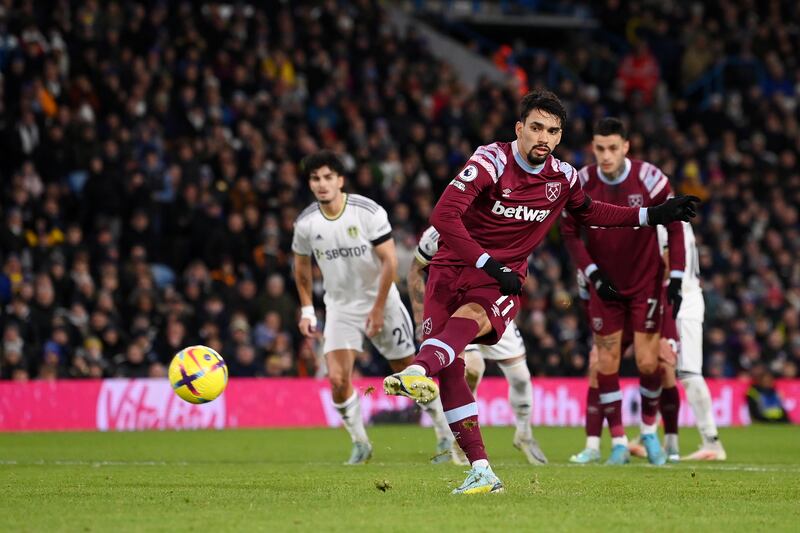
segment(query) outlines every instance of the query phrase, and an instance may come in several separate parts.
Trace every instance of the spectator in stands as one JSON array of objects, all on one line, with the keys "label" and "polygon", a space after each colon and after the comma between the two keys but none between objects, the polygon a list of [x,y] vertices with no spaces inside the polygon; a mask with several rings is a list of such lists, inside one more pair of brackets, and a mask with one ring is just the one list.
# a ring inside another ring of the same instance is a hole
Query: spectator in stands
[{"label": "spectator in stands", "polygon": [[618,75],[626,99],[639,98],[647,107],[653,103],[656,89],[660,80],[660,72],[658,62],[650,50],[647,41],[640,39],[635,45],[634,51],[625,57],[620,64]]},{"label": "spectator in stands", "polygon": [[764,365],[759,364],[754,367],[752,372],[753,378],[753,382],[747,393],[747,399],[750,415],[752,420],[760,422],[777,423],[788,423],[789,421],[786,411],[783,405],[780,393],[775,389],[774,382],[774,376]]},{"label": "spectator in stands", "polygon": [[[186,2],[146,8],[138,1],[81,3],[80,9],[27,10],[12,1],[4,13],[10,39],[0,58],[0,148],[0,329],[15,340],[3,348],[0,375],[3,379],[61,375],[156,375],[163,371],[149,361],[165,362],[180,343],[203,342],[231,359],[253,342],[259,374],[315,375],[314,347],[296,334],[297,306],[290,284],[292,222],[309,199],[295,164],[303,155],[324,147],[336,150],[347,164],[350,190],[368,193],[391,213],[400,251],[424,229],[434,201],[474,148],[490,139],[514,137],[504,128],[513,121],[517,84],[485,81],[464,88],[452,67],[435,59],[417,33],[396,34],[379,2],[321,5],[270,2],[248,8]],[[630,156],[652,161],[668,172],[677,190],[707,198],[696,227],[707,304],[706,363],[709,374],[731,377],[767,362],[775,373],[793,375],[800,364],[800,174],[797,163],[800,140],[797,72],[800,41],[790,27],[800,16],[800,3],[785,2],[745,5],[716,1],[664,7],[637,0],[609,7],[578,1],[604,23],[602,32],[572,31],[554,51],[496,47],[505,64],[532,88],[552,83],[570,109],[569,126],[557,156],[579,165],[587,160],[588,126],[601,115],[622,115],[634,131]],[[577,374],[588,349],[589,330],[574,319],[575,284],[556,233],[534,256],[519,321],[535,374]],[[43,362],[44,347],[50,340],[61,346],[58,366]],[[102,359],[86,359],[88,338],[100,339]],[[25,46],[22,33],[35,36],[36,46]],[[379,371],[365,359],[363,373]],[[58,343],[63,328],[70,341]]]}]

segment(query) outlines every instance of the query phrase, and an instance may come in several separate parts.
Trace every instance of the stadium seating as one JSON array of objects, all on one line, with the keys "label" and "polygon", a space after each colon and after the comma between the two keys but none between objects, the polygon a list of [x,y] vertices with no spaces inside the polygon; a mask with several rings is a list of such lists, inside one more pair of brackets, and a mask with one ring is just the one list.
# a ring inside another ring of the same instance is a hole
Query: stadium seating
[{"label": "stadium seating", "polygon": [[[61,4],[49,12],[24,2],[0,13],[0,120],[2,155],[0,159],[0,324],[2,328],[0,379],[160,376],[174,351],[199,341],[226,355],[233,376],[297,376],[317,373],[314,351],[296,332],[297,304],[290,270],[292,221],[310,199],[296,161],[317,148],[331,148],[344,155],[351,189],[383,204],[392,218],[403,274],[436,197],[478,143],[511,138],[520,84],[555,89],[568,105],[571,117],[558,156],[579,166],[592,157],[586,146],[592,120],[610,113],[624,117],[633,129],[632,155],[655,162],[670,175],[677,190],[705,199],[696,227],[706,298],[706,371],[711,376],[730,377],[765,367],[782,377],[797,377],[800,360],[800,205],[798,39],[786,26],[800,15],[793,3],[756,3],[760,22],[743,24],[748,17],[731,2],[704,2],[701,10],[677,2],[669,13],[646,1],[623,2],[623,10],[605,11],[589,2],[575,2],[603,24],[604,32],[578,32],[553,50],[508,49],[509,82],[464,86],[450,66],[436,59],[418,33],[394,34],[384,9],[363,1],[338,10],[274,1],[253,4],[156,3],[152,8],[126,1],[82,3],[69,12]],[[519,320],[535,375],[584,376],[589,332],[576,305],[574,275],[557,233],[533,256]],[[362,375],[384,373],[383,362],[366,356],[356,364]],[[475,47],[492,59],[491,44]]]}]

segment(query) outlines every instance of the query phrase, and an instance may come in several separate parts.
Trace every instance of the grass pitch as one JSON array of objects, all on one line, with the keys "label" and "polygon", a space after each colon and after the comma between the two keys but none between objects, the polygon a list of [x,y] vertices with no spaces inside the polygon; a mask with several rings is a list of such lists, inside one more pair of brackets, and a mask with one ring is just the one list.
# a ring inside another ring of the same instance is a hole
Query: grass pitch
[{"label": "grass pitch", "polygon": [[[374,460],[367,466],[345,467],[340,464],[349,455],[349,441],[344,430],[257,430],[180,432],[0,434],[0,531],[415,531],[689,531],[796,531],[800,520],[800,427],[752,427],[722,431],[722,437],[730,458],[727,463],[690,463],[655,468],[637,460],[627,467],[571,466],[565,460],[584,443],[581,429],[538,428],[534,431],[553,464],[545,467],[530,467],[511,445],[512,428],[485,428],[484,432],[493,467],[507,486],[504,495],[454,496],[448,493],[464,479],[463,466],[427,464],[435,444],[432,430],[406,426],[382,426],[368,429],[375,446]],[[698,441],[696,430],[686,428],[682,435],[682,453],[693,451]]]}]

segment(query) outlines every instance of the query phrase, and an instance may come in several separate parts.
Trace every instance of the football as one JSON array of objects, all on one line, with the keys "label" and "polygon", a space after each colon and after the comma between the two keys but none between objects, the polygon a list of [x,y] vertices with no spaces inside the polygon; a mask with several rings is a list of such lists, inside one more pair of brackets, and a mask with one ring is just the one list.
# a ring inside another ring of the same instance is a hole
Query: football
[{"label": "football", "polygon": [[176,354],[170,363],[168,375],[173,390],[180,398],[190,403],[199,404],[212,401],[221,395],[225,389],[228,381],[228,370],[224,359],[214,349],[201,345],[186,347]]}]

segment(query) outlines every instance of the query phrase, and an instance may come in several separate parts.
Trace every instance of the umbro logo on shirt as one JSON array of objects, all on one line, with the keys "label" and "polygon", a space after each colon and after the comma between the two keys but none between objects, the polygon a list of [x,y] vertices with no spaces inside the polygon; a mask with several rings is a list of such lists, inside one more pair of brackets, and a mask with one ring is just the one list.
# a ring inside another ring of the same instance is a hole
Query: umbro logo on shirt
[{"label": "umbro logo on shirt", "polygon": [[315,238],[315,240],[321,240],[324,238],[320,235],[322,234],[317,234]]}]

